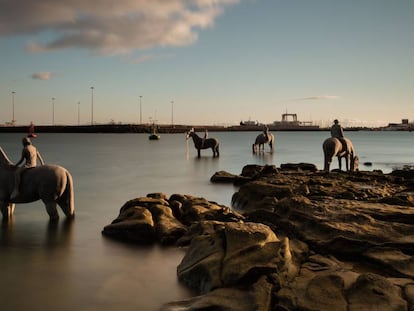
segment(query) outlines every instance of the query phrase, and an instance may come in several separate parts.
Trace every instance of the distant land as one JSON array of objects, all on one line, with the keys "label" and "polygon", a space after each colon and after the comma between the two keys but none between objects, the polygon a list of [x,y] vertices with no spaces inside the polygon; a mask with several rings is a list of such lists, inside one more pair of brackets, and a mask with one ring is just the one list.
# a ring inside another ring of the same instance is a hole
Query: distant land
[{"label": "distant land", "polygon": [[[37,133],[151,133],[153,125],[149,124],[114,124],[77,125],[39,125],[35,127],[34,132]],[[159,133],[184,133],[192,128],[201,132],[205,129],[212,132],[224,131],[228,132],[235,131],[263,131],[263,125],[241,125],[227,126],[205,125],[161,125],[156,125],[156,128]],[[391,124],[386,127],[377,128],[369,127],[352,127],[344,128],[345,131],[358,131],[362,130],[371,131],[387,130],[410,131],[414,128],[411,126],[402,126],[399,124]],[[311,127],[301,126],[293,127],[288,125],[284,127],[279,125],[278,127],[269,125],[269,131],[328,131],[329,127],[324,128],[315,126]],[[14,126],[0,126],[0,133],[29,133],[30,126],[25,126],[18,125]]]}]

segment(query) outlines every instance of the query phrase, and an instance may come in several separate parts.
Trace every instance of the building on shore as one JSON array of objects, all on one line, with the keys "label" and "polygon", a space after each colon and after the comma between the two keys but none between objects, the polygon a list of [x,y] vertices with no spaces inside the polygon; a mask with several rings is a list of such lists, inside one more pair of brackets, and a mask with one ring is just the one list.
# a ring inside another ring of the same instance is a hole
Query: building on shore
[{"label": "building on shore", "polygon": [[412,131],[414,128],[414,123],[409,121],[408,119],[402,119],[401,123],[390,123],[386,126],[381,128],[381,130],[388,131]]},{"label": "building on shore", "polygon": [[275,121],[272,123],[268,125],[270,130],[318,130],[320,129],[319,125],[314,125],[312,121],[299,121],[297,117],[297,114],[285,113],[281,115],[283,116],[281,121]]}]

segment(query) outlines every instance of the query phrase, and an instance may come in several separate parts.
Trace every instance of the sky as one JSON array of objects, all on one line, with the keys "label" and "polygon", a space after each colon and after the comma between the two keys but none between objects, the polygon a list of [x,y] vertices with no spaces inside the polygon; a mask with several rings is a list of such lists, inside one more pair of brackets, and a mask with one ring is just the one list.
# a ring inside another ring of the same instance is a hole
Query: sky
[{"label": "sky", "polygon": [[378,126],[414,119],[414,0],[133,0],[0,0],[0,125],[13,120],[19,125],[33,123],[41,125],[62,124],[69,125],[99,123],[145,123],[201,125],[231,125],[248,120],[269,123],[281,120],[282,113],[296,113],[300,121],[310,121],[320,125],[328,125],[335,119],[348,126]]}]

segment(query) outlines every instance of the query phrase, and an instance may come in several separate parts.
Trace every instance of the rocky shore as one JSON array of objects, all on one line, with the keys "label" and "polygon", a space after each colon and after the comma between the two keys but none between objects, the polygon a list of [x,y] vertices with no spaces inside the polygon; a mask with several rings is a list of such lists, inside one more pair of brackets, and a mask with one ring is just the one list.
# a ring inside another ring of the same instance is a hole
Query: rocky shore
[{"label": "rocky shore", "polygon": [[155,193],[128,201],[121,207],[118,217],[102,229],[105,236],[128,242],[140,244],[157,243],[187,248],[186,254],[177,268],[178,279],[188,286],[197,290],[199,295],[184,301],[171,302],[163,306],[162,310],[261,310],[265,311],[326,310],[414,310],[414,170],[400,170],[389,173],[360,171],[352,173],[337,171],[327,173],[320,171],[312,164],[283,164],[279,167],[250,165],[245,166],[239,176],[221,171],[211,177],[211,182],[230,182],[240,186],[232,199],[232,208],[189,195],[174,194],[169,197],[161,193]]}]

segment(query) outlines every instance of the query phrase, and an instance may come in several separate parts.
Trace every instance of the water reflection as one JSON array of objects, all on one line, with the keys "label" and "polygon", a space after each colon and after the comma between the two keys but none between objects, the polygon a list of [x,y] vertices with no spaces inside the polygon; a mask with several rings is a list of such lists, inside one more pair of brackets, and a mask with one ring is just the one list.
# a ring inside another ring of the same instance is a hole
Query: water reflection
[{"label": "water reflection", "polygon": [[47,224],[47,228],[45,232],[45,246],[49,249],[54,249],[58,247],[68,247],[73,240],[73,235],[75,219],[73,218],[67,218],[63,221],[57,221],[55,220],[51,221]]},{"label": "water reflection", "polygon": [[14,219],[13,217],[9,219],[2,219],[0,231],[1,232],[0,241],[0,246],[7,245],[12,238],[14,226]]},{"label": "water reflection", "polygon": [[[66,248],[71,244],[73,237],[74,219],[66,219],[62,221],[54,220],[47,221],[43,239],[40,235],[42,231],[36,224],[30,224],[20,223],[17,225],[14,217],[7,221],[3,220],[1,224],[0,248],[4,249],[8,247],[18,248],[31,247],[35,246],[40,247],[44,246],[48,250],[59,248]],[[31,229],[35,231],[33,233]]]},{"label": "water reflection", "polygon": [[274,158],[275,151],[271,152],[266,152],[266,151],[264,152],[258,152],[253,154],[255,158],[259,160],[258,162],[261,164],[268,164],[273,162]]}]

